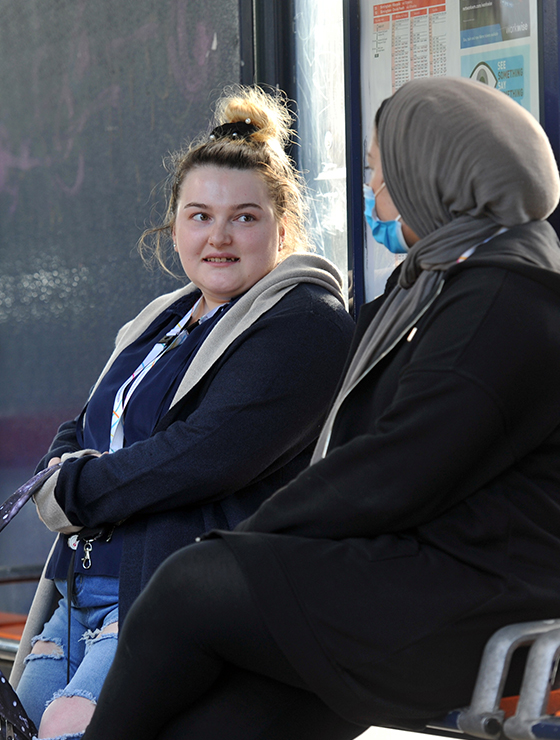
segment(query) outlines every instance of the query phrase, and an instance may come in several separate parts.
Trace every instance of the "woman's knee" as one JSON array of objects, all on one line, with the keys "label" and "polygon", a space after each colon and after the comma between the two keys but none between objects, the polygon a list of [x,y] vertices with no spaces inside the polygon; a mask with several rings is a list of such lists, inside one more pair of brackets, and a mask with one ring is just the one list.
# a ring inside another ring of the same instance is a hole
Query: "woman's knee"
[{"label": "woman's knee", "polygon": [[62,657],[64,653],[62,646],[55,641],[45,640],[38,640],[34,643],[29,655],[40,655],[58,657]]},{"label": "woman's knee", "polygon": [[175,642],[184,633],[185,615],[188,615],[189,632],[199,645],[205,644],[207,634],[215,634],[226,614],[230,614],[236,601],[243,597],[244,591],[243,585],[238,582],[241,577],[236,561],[222,541],[209,541],[184,548],[170,556],[156,571],[146,587],[133,604],[122,627],[120,639],[125,645],[130,646],[147,639],[152,639],[159,645]]},{"label": "woman's knee", "polygon": [[209,540],[184,547],[171,555],[159,566],[154,575],[151,582],[155,580],[168,585],[180,588],[181,584],[186,580],[196,583],[206,583],[208,571],[222,570],[232,556],[228,547],[220,540]]},{"label": "woman's knee", "polygon": [[239,579],[237,563],[226,545],[217,539],[188,546],[178,551],[166,559],[155,572],[145,590],[136,602],[142,601],[145,609],[147,605],[153,605],[161,615],[167,618],[181,609],[181,604],[188,605],[190,615],[199,603],[206,605],[219,593],[223,595],[233,580],[232,588],[235,589],[235,582]]},{"label": "woman's knee", "polygon": [[91,720],[102,685],[113,659],[117,644],[118,622],[113,622],[101,629],[85,633],[82,639],[86,642],[85,657],[70,683],[63,689],[57,691],[42,715],[38,738],[58,738],[83,733]]},{"label": "woman's knee", "polygon": [[38,738],[57,738],[63,736],[83,733],[90,721],[96,706],[95,698],[82,691],[81,695],[63,696],[53,699],[46,709],[41,720],[38,734]]},{"label": "woman's knee", "polygon": [[114,634],[118,634],[118,622],[114,622],[101,629],[99,634],[101,635]]}]

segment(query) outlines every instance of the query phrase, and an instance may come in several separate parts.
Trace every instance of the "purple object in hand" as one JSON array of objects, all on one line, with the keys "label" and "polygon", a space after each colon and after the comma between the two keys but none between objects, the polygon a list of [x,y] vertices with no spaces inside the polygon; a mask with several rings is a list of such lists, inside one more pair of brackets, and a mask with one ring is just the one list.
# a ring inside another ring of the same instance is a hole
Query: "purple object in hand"
[{"label": "purple object in hand", "polygon": [[35,475],[15,491],[4,503],[0,505],[0,533],[38,489],[42,486],[44,482],[56,472],[61,467],[62,463],[59,463],[49,468],[44,469]]},{"label": "purple object in hand", "polygon": [[[14,691],[0,670],[0,738],[13,738],[13,740],[30,740],[36,735],[37,731],[32,721],[27,715]],[[43,484],[49,478],[60,468],[61,462],[38,473],[21,486],[0,506],[0,532],[8,524],[30,498]]]}]

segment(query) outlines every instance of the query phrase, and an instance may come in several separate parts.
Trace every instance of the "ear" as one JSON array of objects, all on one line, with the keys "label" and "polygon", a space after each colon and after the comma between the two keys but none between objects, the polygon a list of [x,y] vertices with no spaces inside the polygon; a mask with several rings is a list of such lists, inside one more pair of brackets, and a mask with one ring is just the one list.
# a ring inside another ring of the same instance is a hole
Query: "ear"
[{"label": "ear", "polygon": [[278,251],[280,251],[283,249],[286,229],[285,228],[285,216],[279,224],[278,233],[279,238]]},{"label": "ear", "polygon": [[178,248],[176,244],[176,236],[174,227],[171,233],[173,246],[173,247],[176,252],[178,251]]}]

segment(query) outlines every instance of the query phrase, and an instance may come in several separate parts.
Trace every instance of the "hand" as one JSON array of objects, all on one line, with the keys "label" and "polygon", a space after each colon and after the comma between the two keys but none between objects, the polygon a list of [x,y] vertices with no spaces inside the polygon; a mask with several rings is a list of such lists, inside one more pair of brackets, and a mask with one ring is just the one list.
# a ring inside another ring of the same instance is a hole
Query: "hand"
[{"label": "hand", "polygon": [[[58,532],[65,534],[72,534],[80,530],[81,526],[74,525],[70,522],[57,502],[54,493],[60,471],[56,471],[51,477],[46,480],[38,491],[33,495],[33,499],[36,505],[39,518],[51,531]],[[58,463],[70,459],[79,458],[88,455],[99,457],[102,454],[92,449],[86,449],[70,453],[66,453],[61,457],[54,457],[48,462],[48,467],[52,467]]]},{"label": "hand", "polygon": [[[54,457],[49,460],[48,466],[49,468],[63,461],[61,457]],[[103,454],[109,454],[106,452],[100,453],[94,450],[87,450],[81,452],[85,452],[90,455],[94,456],[99,457]],[[69,458],[76,454],[74,453],[67,453]]]}]

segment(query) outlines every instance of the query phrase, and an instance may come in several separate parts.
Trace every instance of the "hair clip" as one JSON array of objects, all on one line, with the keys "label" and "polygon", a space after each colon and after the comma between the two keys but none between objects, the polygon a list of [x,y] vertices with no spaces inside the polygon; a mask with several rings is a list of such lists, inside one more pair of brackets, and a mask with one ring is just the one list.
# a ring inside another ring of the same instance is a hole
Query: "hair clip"
[{"label": "hair clip", "polygon": [[244,121],[238,121],[221,125],[213,129],[209,136],[209,140],[214,140],[224,138],[236,139],[241,138],[246,139],[257,131],[257,127],[251,123],[251,119],[249,118]]}]

